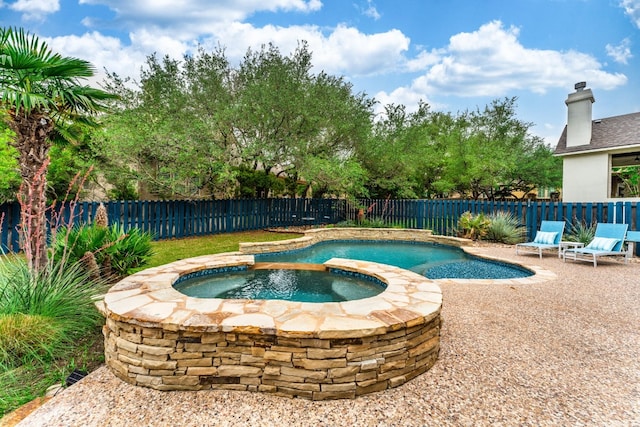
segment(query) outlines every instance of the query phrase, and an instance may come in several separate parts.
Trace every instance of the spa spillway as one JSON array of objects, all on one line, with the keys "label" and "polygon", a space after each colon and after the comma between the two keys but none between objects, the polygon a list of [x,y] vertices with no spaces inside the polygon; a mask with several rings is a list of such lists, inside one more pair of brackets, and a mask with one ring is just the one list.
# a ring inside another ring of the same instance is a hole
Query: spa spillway
[{"label": "spa spillway", "polygon": [[301,397],[316,400],[350,398],[400,385],[426,371],[435,363],[439,351],[441,294],[439,286],[421,275],[395,267],[377,263],[334,258],[324,263],[322,269],[379,283],[384,289],[375,296],[340,302],[301,302],[271,299],[226,299],[190,297],[176,290],[173,285],[182,278],[251,268],[254,264],[254,255],[223,254],[193,258],[142,271],[126,278],[111,288],[105,297],[103,309],[107,319],[104,328],[106,363],[119,378],[133,384],[161,390],[195,390],[212,389],[243,390]]}]

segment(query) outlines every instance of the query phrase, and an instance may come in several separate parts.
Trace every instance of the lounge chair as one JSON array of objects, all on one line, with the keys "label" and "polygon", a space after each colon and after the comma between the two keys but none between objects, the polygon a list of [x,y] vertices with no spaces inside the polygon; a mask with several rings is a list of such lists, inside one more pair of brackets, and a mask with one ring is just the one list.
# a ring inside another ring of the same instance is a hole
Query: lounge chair
[{"label": "lounge chair", "polygon": [[626,264],[628,255],[624,248],[625,238],[628,228],[628,224],[620,224],[598,223],[596,227],[595,235],[592,241],[586,246],[582,248],[576,248],[566,249],[562,254],[563,260],[586,261],[593,262],[594,267],[596,267],[598,258],[608,256],[623,256]]},{"label": "lounge chair", "polygon": [[516,256],[522,251],[529,252],[537,252],[542,259],[542,251],[545,249],[555,249],[559,250],[565,226],[565,221],[542,221],[539,230],[537,231],[535,239],[531,242],[516,244]]}]

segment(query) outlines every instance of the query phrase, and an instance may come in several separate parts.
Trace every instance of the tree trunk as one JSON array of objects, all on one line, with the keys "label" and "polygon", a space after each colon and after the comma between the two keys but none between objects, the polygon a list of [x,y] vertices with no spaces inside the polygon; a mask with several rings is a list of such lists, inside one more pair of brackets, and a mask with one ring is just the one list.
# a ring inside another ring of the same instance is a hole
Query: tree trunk
[{"label": "tree trunk", "polygon": [[21,230],[22,245],[30,268],[36,271],[41,271],[47,264],[46,189],[46,177],[49,160],[49,150],[51,146],[49,136],[54,128],[54,124],[47,114],[35,111],[28,115],[12,114],[10,126],[18,136],[12,145],[19,151],[19,164],[22,183],[18,193],[18,199],[21,205]]}]

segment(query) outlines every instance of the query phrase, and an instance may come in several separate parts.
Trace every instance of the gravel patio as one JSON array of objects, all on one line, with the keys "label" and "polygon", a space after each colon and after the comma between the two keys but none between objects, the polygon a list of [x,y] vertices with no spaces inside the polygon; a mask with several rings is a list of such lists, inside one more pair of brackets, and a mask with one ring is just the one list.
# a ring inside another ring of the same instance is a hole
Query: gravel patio
[{"label": "gravel patio", "polygon": [[478,249],[486,254],[545,268],[556,274],[557,278],[543,283],[523,285],[442,284],[443,297],[441,349],[438,361],[430,371],[399,387],[355,399],[316,402],[255,393],[222,391],[162,392],[123,383],[104,366],[58,394],[20,422],[21,426],[400,426],[640,426],[640,262],[602,261],[596,269],[589,263],[564,263],[551,252],[540,261],[536,255],[515,256],[513,247],[484,246]]}]

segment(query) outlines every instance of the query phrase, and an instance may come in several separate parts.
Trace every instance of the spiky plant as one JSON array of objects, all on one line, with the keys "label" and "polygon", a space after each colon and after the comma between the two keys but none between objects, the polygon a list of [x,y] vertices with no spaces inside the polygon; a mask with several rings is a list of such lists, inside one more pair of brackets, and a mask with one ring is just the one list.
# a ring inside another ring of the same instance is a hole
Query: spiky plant
[{"label": "spiky plant", "polygon": [[574,217],[574,221],[569,225],[569,229],[567,235],[567,240],[569,241],[580,242],[586,245],[593,240],[595,234],[596,224],[588,224],[583,221],[577,221]]},{"label": "spiky plant", "polygon": [[487,231],[486,240],[509,244],[513,244],[521,242],[524,240],[526,229],[512,213],[503,211],[497,211],[489,216],[490,223]]}]

